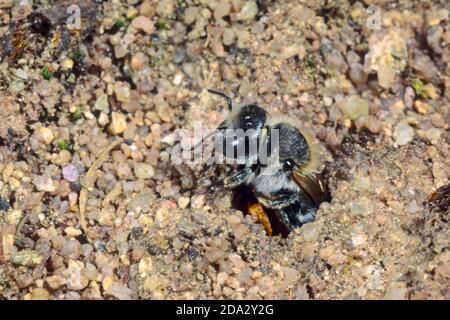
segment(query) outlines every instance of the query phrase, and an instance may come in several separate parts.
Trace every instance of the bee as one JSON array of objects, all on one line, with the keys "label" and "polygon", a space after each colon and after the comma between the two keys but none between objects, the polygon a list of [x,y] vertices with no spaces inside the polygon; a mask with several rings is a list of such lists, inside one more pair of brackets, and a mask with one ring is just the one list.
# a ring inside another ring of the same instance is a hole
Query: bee
[{"label": "bee", "polygon": [[[329,194],[320,174],[320,164],[316,141],[292,119],[282,115],[271,115],[264,109],[255,104],[247,104],[235,109],[231,98],[221,91],[210,89],[208,91],[225,99],[230,113],[226,120],[221,123],[216,130],[218,134],[222,136],[223,147],[222,151],[225,157],[229,157],[229,150],[233,151],[231,157],[237,160],[241,157],[243,161],[239,162],[232,174],[227,176],[224,181],[225,187],[235,189],[241,186],[249,186],[257,200],[262,207],[275,213],[276,218],[289,232],[298,227],[314,220],[319,206],[322,202],[331,200]],[[236,137],[229,139],[229,134],[239,129],[249,133],[242,138]],[[257,146],[257,152],[250,152],[252,142]],[[246,151],[239,156],[237,150],[242,147]],[[275,141],[273,137],[277,137],[279,141]]]}]

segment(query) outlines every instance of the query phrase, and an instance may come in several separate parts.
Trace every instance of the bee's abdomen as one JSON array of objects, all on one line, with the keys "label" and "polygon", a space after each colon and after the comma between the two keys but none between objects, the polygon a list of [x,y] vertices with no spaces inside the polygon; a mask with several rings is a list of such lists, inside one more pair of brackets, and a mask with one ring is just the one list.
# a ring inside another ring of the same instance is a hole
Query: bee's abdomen
[{"label": "bee's abdomen", "polygon": [[315,218],[316,212],[318,209],[317,205],[312,200],[309,196],[302,192],[300,192],[299,195],[298,200],[292,204],[284,208],[280,209],[284,215],[286,215],[290,225],[286,227],[291,230],[297,228],[306,223],[313,221]]}]

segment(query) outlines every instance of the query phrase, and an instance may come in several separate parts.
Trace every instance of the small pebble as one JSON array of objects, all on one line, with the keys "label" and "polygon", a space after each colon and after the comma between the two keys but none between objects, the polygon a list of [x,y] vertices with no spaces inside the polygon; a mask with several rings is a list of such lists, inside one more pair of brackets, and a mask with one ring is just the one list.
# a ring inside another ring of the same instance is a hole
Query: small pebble
[{"label": "small pebble", "polygon": [[111,122],[108,128],[109,132],[114,135],[118,135],[124,132],[126,129],[128,125],[127,124],[126,117],[123,113],[119,112],[113,112],[111,116]]},{"label": "small pebble", "polygon": [[175,55],[173,61],[174,63],[179,64],[183,62],[186,56],[186,53],[184,49],[177,49],[175,53]]},{"label": "small pebble", "polygon": [[112,296],[119,300],[133,300],[137,299],[137,294],[129,288],[123,284],[118,282],[114,282],[107,286],[106,293],[107,294]]},{"label": "small pebble", "polygon": [[360,64],[355,64],[351,66],[349,75],[350,75],[351,80],[357,85],[363,85],[367,82],[368,76],[368,75],[364,70],[363,66]]},{"label": "small pebble", "polygon": [[329,97],[324,97],[323,100],[324,106],[329,107],[333,104],[333,99]]},{"label": "small pebble", "polygon": [[34,281],[33,277],[29,274],[24,273],[17,276],[15,280],[16,280],[17,286],[21,289],[23,289],[29,287]]},{"label": "small pebble", "polygon": [[24,90],[25,88],[25,83],[22,81],[11,81],[11,82],[8,89],[12,94],[16,94]]},{"label": "small pebble", "polygon": [[144,257],[140,260],[139,265],[139,272],[141,276],[145,278],[146,277],[150,275],[153,269],[152,257]]},{"label": "small pebble", "polygon": [[28,73],[22,69],[20,68],[18,69],[16,69],[16,76],[24,80],[27,80],[28,78]]},{"label": "small pebble", "polygon": [[144,0],[140,6],[139,11],[141,15],[146,17],[151,18],[154,16],[155,12],[155,7],[153,3],[149,0]]},{"label": "small pebble", "polygon": [[62,62],[61,67],[66,70],[70,70],[72,69],[74,65],[74,61],[71,59],[66,59]]},{"label": "small pebble", "polygon": [[48,300],[50,296],[49,292],[43,288],[34,288],[32,291],[32,300]]},{"label": "small pebble", "polygon": [[125,83],[119,83],[115,86],[114,90],[117,100],[121,102],[129,102],[130,100],[131,93],[130,92],[130,88],[129,84]]},{"label": "small pebble", "polygon": [[432,124],[436,127],[438,128],[442,128],[445,127],[446,123],[445,119],[444,118],[441,114],[437,113],[436,113],[432,115],[431,120]]},{"label": "small pebble", "polygon": [[75,260],[76,259],[80,256],[81,252],[81,245],[78,240],[74,239],[70,239],[72,240],[67,241],[61,250],[61,255],[66,258]]},{"label": "small pebble", "polygon": [[68,227],[64,229],[65,234],[71,237],[77,237],[81,235],[82,233],[83,232],[79,229],[77,229],[72,227]]},{"label": "small pebble", "polygon": [[41,263],[43,259],[43,257],[36,251],[28,249],[26,249],[14,253],[11,255],[10,260],[13,264],[29,267],[35,266]]},{"label": "small pebble", "polygon": [[399,145],[400,146],[405,145],[412,141],[414,137],[414,129],[406,123],[404,122],[399,122],[395,127],[395,129],[393,135],[395,139],[395,144]]},{"label": "small pebble", "polygon": [[73,164],[69,164],[65,166],[64,166],[62,170],[62,172],[64,179],[70,182],[74,182],[78,181],[78,172],[76,168]]},{"label": "small pebble", "polygon": [[134,172],[137,178],[140,179],[150,179],[154,177],[155,173],[154,169],[151,165],[144,163],[136,163],[134,167]]},{"label": "small pebble", "polygon": [[[23,216],[23,212],[22,210],[14,209],[8,212],[6,216],[6,220],[8,223],[9,224],[14,225],[18,225],[21,220]],[[1,212],[1,208],[0,210]]]},{"label": "small pebble", "polygon": [[10,8],[14,6],[15,2],[14,0],[0,0],[0,9],[5,9]]},{"label": "small pebble", "polygon": [[173,146],[177,140],[177,135],[173,133],[165,136],[161,139],[161,143],[163,143],[167,144],[171,146]]},{"label": "small pebble", "polygon": [[203,208],[203,207],[205,203],[206,199],[205,195],[196,195],[191,198],[191,206],[195,209],[199,209]]},{"label": "small pebble", "polygon": [[254,19],[258,12],[258,7],[256,2],[254,1],[246,1],[246,2],[239,13],[237,15],[237,19],[241,21],[245,21]]},{"label": "small pebble", "polygon": [[59,275],[54,275],[46,278],[46,281],[48,285],[51,289],[56,290],[62,287],[66,284],[66,279],[63,277]]},{"label": "small pebble", "polygon": [[233,29],[229,28],[225,28],[223,34],[223,44],[227,46],[231,45],[234,41],[235,36],[234,33]]},{"label": "small pebble", "polygon": [[150,34],[155,30],[153,22],[147,17],[145,16],[139,16],[135,18],[134,18],[131,24],[132,26],[138,30],[141,30],[148,34]]},{"label": "small pebble", "polygon": [[108,96],[104,94],[101,94],[96,100],[94,106],[94,110],[98,110],[105,113],[109,113],[109,107]]},{"label": "small pebble", "polygon": [[0,198],[0,211],[6,211],[10,209],[11,207],[9,203],[6,199],[2,198]]},{"label": "small pebble", "polygon": [[76,182],[72,182],[74,183],[71,183],[70,187],[73,192],[78,193],[81,191],[81,187],[80,183]]},{"label": "small pebble", "polygon": [[150,35],[150,39],[154,44],[159,43],[160,39],[160,37],[158,33],[153,33]]},{"label": "small pebble", "polygon": [[164,277],[154,274],[147,278],[144,282],[144,289],[145,289],[152,292],[152,291],[161,290],[167,287],[168,286],[168,282]]},{"label": "small pebble", "polygon": [[338,106],[346,117],[351,120],[356,120],[363,116],[367,116],[369,113],[369,103],[365,100],[356,95],[351,95],[338,102]]},{"label": "small pebble", "polygon": [[89,280],[82,274],[82,270],[84,266],[83,262],[70,259],[68,263],[67,274],[67,279],[66,277],[67,284],[67,288],[71,290],[81,290],[87,287],[89,283]]},{"label": "small pebble", "polygon": [[52,131],[52,130],[49,129],[45,127],[42,127],[37,130],[36,135],[39,141],[43,142],[44,144],[48,145],[52,143],[55,137]]},{"label": "small pebble", "polygon": [[148,61],[144,53],[142,52],[138,52],[132,56],[130,64],[132,69],[135,71],[137,71],[141,70]]},{"label": "small pebble", "polygon": [[36,187],[38,191],[46,192],[50,192],[51,193],[56,191],[57,187],[56,183],[50,177],[44,176],[37,176],[33,179],[33,183]]},{"label": "small pebble", "polygon": [[127,54],[128,53],[127,49],[124,45],[120,44],[114,46],[114,56],[118,59],[124,58]]},{"label": "small pebble", "polygon": [[414,200],[412,201],[408,204],[407,209],[409,213],[416,213],[418,210],[418,206],[416,201]]},{"label": "small pebble", "polygon": [[401,282],[394,282],[390,284],[389,283],[388,289],[387,287],[385,295],[383,299],[386,300],[406,300],[408,291],[405,283]]},{"label": "small pebble", "polygon": [[320,226],[317,224],[319,223],[308,223],[304,225],[301,228],[304,239],[308,242],[312,242],[317,241],[318,238],[320,233]]},{"label": "small pebble", "polygon": [[178,200],[178,204],[179,208],[183,209],[187,208],[188,204],[189,206],[190,199],[187,197],[180,197]]},{"label": "small pebble", "polygon": [[439,142],[441,135],[441,130],[436,128],[431,128],[425,131],[425,136],[431,144],[436,144]]},{"label": "small pebble", "polygon": [[98,279],[99,273],[95,266],[93,264],[89,263],[87,263],[85,268],[82,271],[82,275],[88,279],[90,281],[95,281]]},{"label": "small pebble", "polygon": [[413,105],[415,110],[421,114],[425,115],[426,114],[433,108],[428,104],[418,100],[416,101],[415,101]]},{"label": "small pebble", "polygon": [[218,4],[214,10],[214,18],[217,20],[221,19],[224,17],[229,15],[230,13],[231,6],[229,2],[224,1],[220,1],[216,3]]}]

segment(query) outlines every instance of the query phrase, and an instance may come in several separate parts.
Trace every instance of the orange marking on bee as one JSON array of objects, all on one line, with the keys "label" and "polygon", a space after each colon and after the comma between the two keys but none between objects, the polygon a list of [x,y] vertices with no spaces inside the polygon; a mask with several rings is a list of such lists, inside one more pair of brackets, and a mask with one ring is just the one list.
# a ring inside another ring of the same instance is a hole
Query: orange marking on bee
[{"label": "orange marking on bee", "polygon": [[272,229],[271,224],[267,215],[263,207],[258,203],[256,203],[249,206],[248,213],[252,215],[256,215],[259,221],[263,226],[266,231],[266,232],[270,237],[272,234]]}]

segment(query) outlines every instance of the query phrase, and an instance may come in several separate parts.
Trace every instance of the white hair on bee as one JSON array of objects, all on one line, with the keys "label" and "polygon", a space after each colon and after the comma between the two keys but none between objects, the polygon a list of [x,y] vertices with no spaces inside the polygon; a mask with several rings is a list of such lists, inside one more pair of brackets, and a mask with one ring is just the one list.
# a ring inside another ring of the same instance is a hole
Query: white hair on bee
[{"label": "white hair on bee", "polygon": [[256,191],[262,194],[271,194],[276,191],[284,189],[292,191],[298,192],[299,186],[283,171],[281,166],[269,166],[263,168],[259,174],[253,177],[251,183],[254,187]]}]

